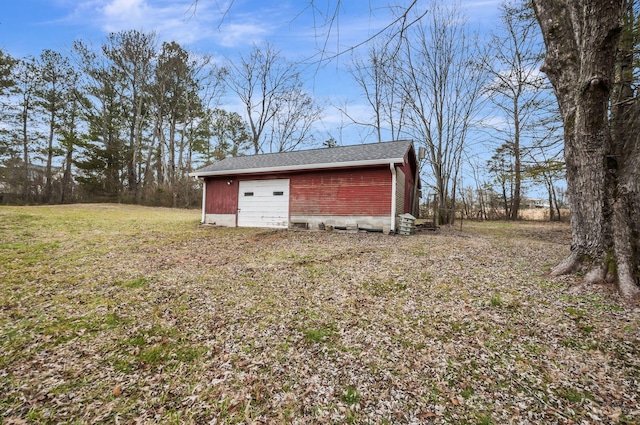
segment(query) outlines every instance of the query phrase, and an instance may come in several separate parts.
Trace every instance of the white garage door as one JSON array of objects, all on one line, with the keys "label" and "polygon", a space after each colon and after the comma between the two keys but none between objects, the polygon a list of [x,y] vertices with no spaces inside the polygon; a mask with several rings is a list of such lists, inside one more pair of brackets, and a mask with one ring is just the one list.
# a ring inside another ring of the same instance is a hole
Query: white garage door
[{"label": "white garage door", "polygon": [[277,179],[273,180],[265,180],[239,181],[238,220],[238,227],[258,227],[287,228],[289,219],[289,179]]}]

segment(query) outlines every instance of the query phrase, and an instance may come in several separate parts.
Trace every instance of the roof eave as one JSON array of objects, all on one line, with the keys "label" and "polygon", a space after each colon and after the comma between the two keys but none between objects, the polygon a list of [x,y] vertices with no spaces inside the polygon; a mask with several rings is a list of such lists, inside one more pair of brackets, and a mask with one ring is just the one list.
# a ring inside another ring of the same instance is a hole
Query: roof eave
[{"label": "roof eave", "polygon": [[404,158],[389,158],[385,159],[367,160],[342,162],[294,165],[290,166],[267,167],[229,170],[221,170],[197,172],[188,173],[191,177],[203,177],[231,175],[260,174],[278,172],[324,169],[346,168],[359,167],[364,166],[387,165],[391,163],[397,164],[405,162]]}]

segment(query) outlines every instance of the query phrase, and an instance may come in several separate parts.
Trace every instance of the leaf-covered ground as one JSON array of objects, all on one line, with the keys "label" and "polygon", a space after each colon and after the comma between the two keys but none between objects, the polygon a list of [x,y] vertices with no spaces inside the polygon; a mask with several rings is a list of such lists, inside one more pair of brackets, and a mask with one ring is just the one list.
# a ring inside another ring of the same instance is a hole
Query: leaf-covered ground
[{"label": "leaf-covered ground", "polygon": [[394,423],[545,424],[640,423],[640,307],[626,304],[608,288],[598,287],[582,292],[572,291],[576,277],[550,278],[544,274],[568,252],[568,225],[520,223],[464,223],[462,227],[406,237],[367,233],[287,231],[219,228],[199,225],[199,212],[111,205],[0,208],[0,423],[230,423],[239,424]]}]

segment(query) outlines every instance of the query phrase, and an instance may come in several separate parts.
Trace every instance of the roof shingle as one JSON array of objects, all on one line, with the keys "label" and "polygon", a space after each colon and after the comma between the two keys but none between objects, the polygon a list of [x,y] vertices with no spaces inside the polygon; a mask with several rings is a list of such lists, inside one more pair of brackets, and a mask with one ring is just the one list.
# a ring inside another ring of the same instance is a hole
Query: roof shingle
[{"label": "roof shingle", "polygon": [[329,168],[347,167],[367,163],[375,164],[379,163],[402,162],[407,152],[414,145],[411,140],[396,141],[315,149],[227,158],[204,167],[190,174],[198,177],[237,173],[247,173],[261,171],[276,171],[299,170],[307,167],[314,168],[325,166]]}]

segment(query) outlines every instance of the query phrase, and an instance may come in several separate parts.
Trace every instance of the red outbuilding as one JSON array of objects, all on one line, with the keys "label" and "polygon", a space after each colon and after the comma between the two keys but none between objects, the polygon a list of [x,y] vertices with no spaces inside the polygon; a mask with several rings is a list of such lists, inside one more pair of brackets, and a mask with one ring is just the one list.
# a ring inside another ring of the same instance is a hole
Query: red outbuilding
[{"label": "red outbuilding", "polygon": [[204,167],[190,174],[203,179],[202,223],[225,226],[289,228],[300,227],[315,229],[326,226],[382,230],[386,232],[396,229],[398,214],[409,213],[417,217],[420,184],[416,154],[412,140],[397,141],[228,158]]}]

